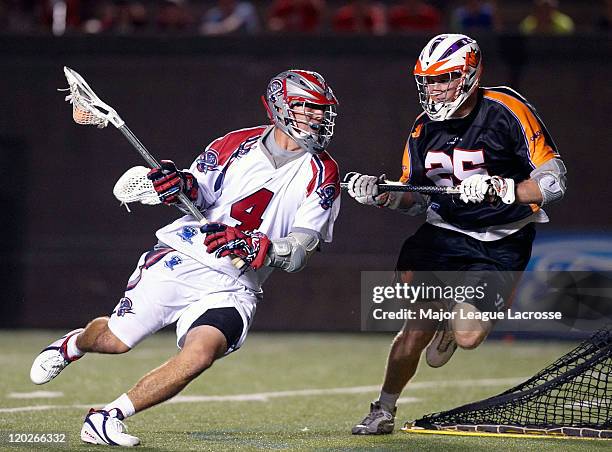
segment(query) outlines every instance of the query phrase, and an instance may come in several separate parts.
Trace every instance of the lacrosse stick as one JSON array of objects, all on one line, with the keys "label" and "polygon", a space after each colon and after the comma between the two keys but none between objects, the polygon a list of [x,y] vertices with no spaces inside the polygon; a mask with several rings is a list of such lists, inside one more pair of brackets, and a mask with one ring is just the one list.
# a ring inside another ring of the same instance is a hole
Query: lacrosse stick
[{"label": "lacrosse stick", "polygon": [[[427,186],[405,185],[401,183],[378,183],[378,192],[417,192],[425,194],[460,194],[461,192],[459,187],[451,186]],[[349,182],[342,182],[339,186],[343,189],[348,189]]]},{"label": "lacrosse stick", "polygon": [[[151,168],[160,168],[160,164],[149,152],[146,148],[128,127],[115,110],[99,98],[83,78],[76,71],[64,66],[64,73],[69,85],[70,94],[66,96],[65,100],[72,104],[73,119],[77,124],[86,125],[94,125],[100,128],[105,128],[109,122],[119,130],[140,154]],[[135,171],[128,176],[129,169],[117,183],[114,190],[118,190],[125,194],[130,193],[132,196],[139,193],[143,197],[134,199],[146,204],[152,204],[152,202],[143,202],[152,200],[152,193],[142,179],[142,170]],[[177,196],[183,207],[196,219],[203,225],[209,222],[185,194],[181,190]],[[241,269],[247,265],[242,259],[235,257],[232,262],[236,268]],[[119,200],[126,205],[129,201]],[[118,187],[120,181],[122,187]]]}]

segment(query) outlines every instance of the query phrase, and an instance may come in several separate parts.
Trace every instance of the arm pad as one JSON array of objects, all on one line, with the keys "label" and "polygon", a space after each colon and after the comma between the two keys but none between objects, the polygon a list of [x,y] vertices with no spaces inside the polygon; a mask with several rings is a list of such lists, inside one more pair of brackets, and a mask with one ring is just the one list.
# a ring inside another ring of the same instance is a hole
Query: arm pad
[{"label": "arm pad", "polygon": [[286,237],[278,239],[273,239],[270,247],[268,251],[268,266],[273,267],[280,268],[288,272],[297,272],[303,269],[306,265],[308,259],[317,249],[320,241],[316,232],[303,229],[299,231],[293,231]]},{"label": "arm pad", "polygon": [[543,199],[541,206],[556,202],[563,198],[567,187],[566,168],[562,160],[557,158],[553,158],[540,166],[531,172],[530,176],[532,180],[536,181],[540,189]]}]

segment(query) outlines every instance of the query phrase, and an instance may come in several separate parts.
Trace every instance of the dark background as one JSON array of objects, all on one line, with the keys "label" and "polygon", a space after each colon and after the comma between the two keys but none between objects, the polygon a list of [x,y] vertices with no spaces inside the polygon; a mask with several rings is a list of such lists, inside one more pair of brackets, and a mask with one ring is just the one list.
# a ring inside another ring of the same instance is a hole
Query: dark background
[{"label": "dark background", "polygon": [[[267,123],[259,98],[270,78],[282,70],[294,67],[321,71],[342,103],[331,150],[343,173],[352,170],[374,174],[385,172],[392,178],[399,177],[403,146],[419,108],[411,72],[417,55],[429,37],[304,37],[213,38],[29,37],[0,37],[0,150],[1,202],[0,283],[3,287],[0,308],[0,327],[74,327],[95,316],[108,314],[122,295],[125,284],[141,253],[155,243],[154,231],[176,217],[174,209],[135,205],[130,215],[111,194],[114,183],[127,168],[144,162],[114,126],[104,130],[76,125],[59,89],[67,86],[61,69],[66,64],[81,73],[101,98],[117,109],[123,119],[156,157],[172,159],[186,168],[211,140],[231,130]],[[504,35],[476,37],[484,51],[484,85],[511,84],[535,105],[555,139],[569,170],[569,191],[563,203],[547,208],[552,223],[538,227],[542,237],[551,232],[609,233],[612,220],[610,209],[610,121],[612,58],[608,36],[560,38],[522,38]],[[277,272],[267,281],[265,301],[259,306],[255,328],[270,330],[359,330],[359,271],[392,269],[401,243],[424,220],[362,206],[343,195],[343,207],[335,228],[335,240],[311,260],[307,269],[297,275]]]}]

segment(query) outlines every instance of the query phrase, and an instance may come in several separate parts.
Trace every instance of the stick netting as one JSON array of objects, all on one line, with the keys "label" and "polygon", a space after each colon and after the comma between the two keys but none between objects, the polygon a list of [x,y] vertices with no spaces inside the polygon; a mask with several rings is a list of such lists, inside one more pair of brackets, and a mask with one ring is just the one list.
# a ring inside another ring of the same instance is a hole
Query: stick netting
[{"label": "stick netting", "polygon": [[472,431],[483,431],[501,433],[535,433],[612,438],[612,387],[610,383],[612,371],[612,330],[610,326],[597,332],[591,337],[528,380],[496,396],[447,411],[427,415],[411,424],[417,427],[436,429]]}]

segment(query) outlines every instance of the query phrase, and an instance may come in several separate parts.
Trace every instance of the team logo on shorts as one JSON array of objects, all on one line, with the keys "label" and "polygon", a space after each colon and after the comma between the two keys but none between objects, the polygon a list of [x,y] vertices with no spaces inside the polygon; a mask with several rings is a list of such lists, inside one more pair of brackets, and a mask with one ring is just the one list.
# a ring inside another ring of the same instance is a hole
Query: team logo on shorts
[{"label": "team logo on shorts", "polygon": [[317,195],[321,198],[319,203],[324,210],[331,208],[334,201],[336,197],[337,192],[335,184],[328,184],[321,187],[316,191]]},{"label": "team logo on shorts", "polygon": [[125,297],[120,299],[120,301],[118,306],[114,312],[112,312],[118,316],[118,317],[122,317],[127,314],[134,314],[132,301],[129,298]]},{"label": "team logo on shorts", "polygon": [[184,226],[181,231],[176,234],[183,240],[181,241],[187,242],[192,245],[193,245],[193,243],[192,238],[198,234],[197,229],[193,227],[188,226]]},{"label": "team logo on shorts", "polygon": [[197,170],[206,174],[209,171],[213,171],[217,170],[219,160],[219,156],[217,151],[213,149],[207,149],[204,153],[199,156],[197,160]]},{"label": "team logo on shorts", "polygon": [[174,270],[174,267],[182,263],[182,259],[177,255],[174,255],[169,259],[165,261],[164,265],[171,270]]}]

